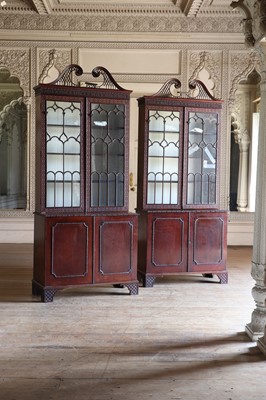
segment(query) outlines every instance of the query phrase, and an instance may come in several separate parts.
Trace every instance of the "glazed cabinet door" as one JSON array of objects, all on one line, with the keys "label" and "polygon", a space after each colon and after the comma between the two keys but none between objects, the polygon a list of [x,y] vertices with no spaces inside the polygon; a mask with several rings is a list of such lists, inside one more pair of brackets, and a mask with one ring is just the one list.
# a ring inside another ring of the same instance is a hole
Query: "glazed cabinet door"
[{"label": "glazed cabinet door", "polygon": [[185,110],[185,131],[184,150],[183,197],[183,208],[203,208],[207,209],[218,208],[219,195],[218,191],[219,185],[219,140],[220,110],[212,109],[191,108]]},{"label": "glazed cabinet door", "polygon": [[139,168],[138,209],[173,209],[181,208],[182,167],[183,117],[183,111],[179,106],[172,109],[165,107],[158,108],[150,106],[144,109],[142,104],[140,108],[139,152],[144,153],[139,155],[138,169]]},{"label": "glazed cabinet door", "polygon": [[136,281],[137,273],[137,232],[138,230],[137,215],[131,214],[132,215],[95,216],[94,221],[94,279],[94,283],[120,283],[132,281]]},{"label": "glazed cabinet door", "polygon": [[49,96],[43,95],[40,106],[41,110],[40,122],[42,128],[38,134],[36,139],[37,143],[37,163],[36,176],[40,177],[37,182],[37,211],[45,211],[54,214],[61,212],[79,212],[84,210],[84,158],[82,155],[84,152],[84,100],[78,97],[69,98],[61,96]]},{"label": "glazed cabinet door", "polygon": [[90,172],[87,184],[90,194],[88,200],[87,209],[91,211],[116,211],[127,210],[128,206],[128,123],[127,119],[129,111],[127,103],[119,100],[105,101],[101,98],[97,103],[97,99],[91,100],[87,99],[87,108],[88,112],[87,125],[90,132],[89,149],[89,157],[88,164]]},{"label": "glazed cabinet door", "polygon": [[213,212],[190,212],[189,223],[189,238],[188,271],[193,272],[205,272],[203,273],[218,271],[226,271],[227,245],[226,235],[227,231],[227,212]]},{"label": "glazed cabinet door", "polygon": [[188,213],[167,213],[160,212],[156,213],[148,213],[147,234],[147,261],[146,266],[148,273],[167,273],[187,271],[187,237],[188,217]]}]

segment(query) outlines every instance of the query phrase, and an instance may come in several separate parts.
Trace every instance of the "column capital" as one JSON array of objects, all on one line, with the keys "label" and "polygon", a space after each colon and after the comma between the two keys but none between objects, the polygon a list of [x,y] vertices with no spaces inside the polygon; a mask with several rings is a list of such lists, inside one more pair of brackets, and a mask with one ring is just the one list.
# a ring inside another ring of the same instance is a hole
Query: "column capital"
[{"label": "column capital", "polygon": [[245,38],[245,42],[247,47],[252,47],[261,41],[266,35],[266,0],[257,0],[253,1],[243,0],[237,0],[239,1],[234,1],[229,5],[233,8],[239,8],[242,12],[244,17],[242,21],[243,33]]}]

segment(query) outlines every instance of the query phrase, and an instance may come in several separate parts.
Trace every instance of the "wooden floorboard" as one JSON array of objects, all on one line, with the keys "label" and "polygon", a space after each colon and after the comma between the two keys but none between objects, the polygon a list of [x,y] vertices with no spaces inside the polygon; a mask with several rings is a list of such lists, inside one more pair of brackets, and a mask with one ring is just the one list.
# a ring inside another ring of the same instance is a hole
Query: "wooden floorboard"
[{"label": "wooden floorboard", "polygon": [[250,322],[254,304],[251,292],[254,282],[250,275],[252,251],[251,247],[229,247],[228,252],[229,283],[225,285],[218,284],[218,279],[205,279],[199,275],[193,276],[164,277],[157,280],[153,288],[140,288],[138,296],[130,296],[127,289],[120,289],[109,286],[79,288],[57,292],[52,303],[41,303],[39,297],[31,296],[32,262],[32,245],[0,245],[0,311],[1,315],[0,336],[0,398],[4,400],[173,400],[181,399],[240,400],[263,400],[266,395],[266,359],[244,332],[246,323]]}]

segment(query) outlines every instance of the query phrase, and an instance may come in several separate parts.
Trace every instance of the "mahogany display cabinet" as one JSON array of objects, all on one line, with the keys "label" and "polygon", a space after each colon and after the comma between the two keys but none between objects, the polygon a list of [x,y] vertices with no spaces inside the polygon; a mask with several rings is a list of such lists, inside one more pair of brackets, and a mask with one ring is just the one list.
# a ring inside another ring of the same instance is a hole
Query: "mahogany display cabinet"
[{"label": "mahogany display cabinet", "polygon": [[34,266],[32,286],[32,294],[41,296],[42,302],[51,302],[57,290],[80,286],[110,284],[116,287],[127,287],[130,294],[138,294],[137,265],[137,248],[138,218],[137,214],[128,212],[128,183],[129,107],[130,91],[124,89],[117,84],[109,71],[102,67],[97,67],[91,72],[97,83],[80,83],[77,77],[82,76],[83,72],[80,66],[73,64],[66,68],[54,82],[47,84],[40,84],[34,88],[36,97],[36,206],[34,226]]},{"label": "mahogany display cabinet", "polygon": [[197,80],[190,82],[188,93],[182,93],[180,80],[170,78],[155,95],[138,98],[139,114],[138,192],[137,197],[137,211],[139,215],[138,254],[138,276],[145,287],[152,287],[157,276],[192,273],[210,277],[217,275],[221,283],[228,283],[228,274],[226,269],[227,247],[227,211],[219,209],[220,142],[220,124],[222,101],[214,98],[203,83]]}]

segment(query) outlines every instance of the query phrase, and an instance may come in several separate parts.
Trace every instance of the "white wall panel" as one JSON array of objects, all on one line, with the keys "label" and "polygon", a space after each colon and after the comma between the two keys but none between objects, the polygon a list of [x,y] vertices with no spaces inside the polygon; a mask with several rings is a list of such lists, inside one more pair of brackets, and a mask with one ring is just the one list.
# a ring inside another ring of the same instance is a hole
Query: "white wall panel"
[{"label": "white wall panel", "polygon": [[90,73],[95,66],[103,66],[109,70],[113,74],[170,74],[175,75],[180,74],[180,51],[174,50],[168,50],[136,49],[87,49],[81,48],[78,52],[78,63],[83,69],[84,73]]}]

